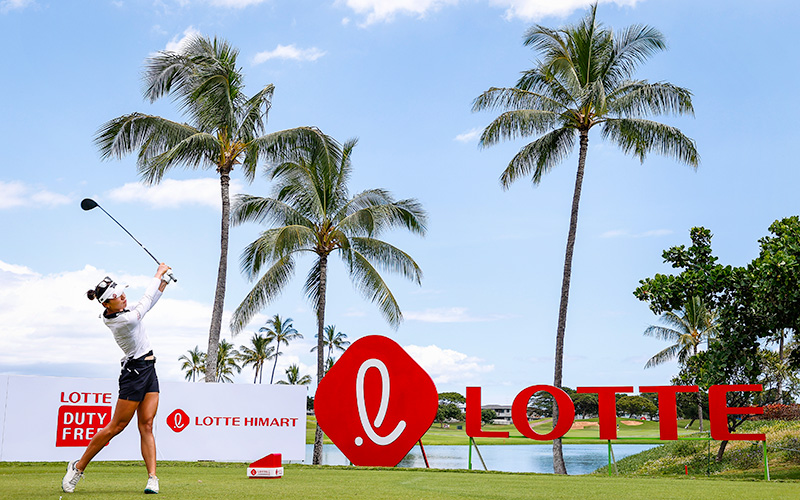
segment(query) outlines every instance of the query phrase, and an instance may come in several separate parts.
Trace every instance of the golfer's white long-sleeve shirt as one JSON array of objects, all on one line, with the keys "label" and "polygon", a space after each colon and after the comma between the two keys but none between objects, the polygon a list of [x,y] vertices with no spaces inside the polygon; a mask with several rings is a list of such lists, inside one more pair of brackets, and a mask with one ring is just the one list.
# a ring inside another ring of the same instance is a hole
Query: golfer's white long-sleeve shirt
[{"label": "golfer's white long-sleeve shirt", "polygon": [[125,354],[121,361],[138,358],[153,350],[145,330],[142,320],[147,312],[156,304],[162,294],[159,288],[161,282],[160,278],[153,278],[140,301],[131,308],[110,316],[102,315],[103,321],[112,332],[116,342]]}]

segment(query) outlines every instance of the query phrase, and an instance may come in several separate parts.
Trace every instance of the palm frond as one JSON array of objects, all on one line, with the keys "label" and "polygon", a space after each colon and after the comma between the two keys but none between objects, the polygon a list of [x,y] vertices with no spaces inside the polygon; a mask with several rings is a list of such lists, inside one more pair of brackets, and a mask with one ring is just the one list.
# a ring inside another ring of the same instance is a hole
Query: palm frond
[{"label": "palm frond", "polygon": [[530,69],[523,71],[515,87],[541,97],[539,104],[535,109],[549,110],[558,112],[563,109],[576,106],[577,104],[574,93],[575,89],[555,76],[550,74],[548,70],[540,65],[538,65]]},{"label": "palm frond", "polygon": [[192,63],[186,55],[171,51],[160,51],[154,56],[147,59],[143,78],[146,86],[144,93],[145,97],[152,103],[171,92],[172,88],[182,88],[192,75]]},{"label": "palm frond", "polygon": [[243,106],[239,111],[241,118],[238,128],[233,135],[236,139],[242,142],[249,142],[257,137],[261,136],[265,131],[266,125],[266,117],[271,106],[271,101],[274,91],[274,85],[270,84],[265,87],[245,102]]},{"label": "palm frond", "polygon": [[536,133],[545,133],[558,124],[560,115],[554,112],[534,109],[525,109],[513,111],[507,111],[494,120],[485,128],[480,137],[479,142],[480,147],[488,147],[496,144],[504,140],[511,140],[532,135]]},{"label": "palm frond", "polygon": [[603,79],[607,88],[613,88],[631,77],[639,66],[657,52],[666,50],[667,46],[665,37],[660,31],[650,26],[638,24],[629,26],[621,31],[613,34],[613,49],[607,60]]},{"label": "palm frond", "polygon": [[272,265],[299,251],[309,250],[313,245],[315,234],[304,226],[285,226],[264,231],[257,239],[245,247],[240,257],[240,266],[243,273],[251,282],[258,276],[265,265]]},{"label": "palm frond", "polygon": [[156,116],[139,113],[133,113],[110,120],[101,126],[95,136],[94,142],[99,149],[103,159],[120,159],[146,144],[150,150],[158,154],[169,149],[179,142],[200,132],[196,128]]},{"label": "palm frond", "polygon": [[[294,160],[299,156],[308,155],[310,150],[316,150],[327,156],[334,162],[341,162],[342,154],[341,146],[332,138],[324,134],[317,127],[297,127],[267,134],[251,141],[250,148],[255,151],[260,159],[269,165],[276,165]],[[269,179],[275,181],[277,176],[275,167],[269,167],[266,172]]]},{"label": "palm frond", "polygon": [[677,128],[649,120],[633,118],[610,118],[603,123],[602,132],[603,138],[613,141],[626,153],[634,155],[643,163],[648,153],[653,152],[670,157],[696,168],[699,164],[699,155],[694,141],[686,136]]},{"label": "palm frond", "polygon": [[424,274],[419,266],[410,255],[390,244],[386,242],[372,238],[354,237],[350,239],[353,249],[364,257],[369,261],[376,264],[382,270],[398,274],[420,285]]},{"label": "palm frond", "polygon": [[550,97],[542,91],[551,90],[547,87],[540,89],[530,89],[523,87],[532,85],[533,75],[526,79],[522,79],[517,87],[507,88],[501,88],[493,87],[484,92],[473,101],[472,112],[497,109],[514,110],[529,110],[558,111],[565,107],[564,102]]},{"label": "palm frond", "polygon": [[388,286],[378,272],[367,259],[364,255],[357,251],[347,253],[350,276],[356,288],[364,297],[377,305],[384,318],[395,330],[402,321],[402,313],[396,300]]},{"label": "palm frond", "polygon": [[197,133],[187,137],[163,152],[157,153],[161,148],[158,138],[154,137],[141,147],[137,162],[137,169],[144,182],[148,184],[154,184],[160,182],[167,170],[174,166],[179,165],[194,169],[204,166],[209,168],[213,163],[214,159],[219,156],[220,144],[215,136],[205,133]]},{"label": "palm frond", "polygon": [[687,89],[668,83],[650,83],[644,80],[623,82],[609,97],[609,112],[622,117],[635,117],[654,114],[694,115],[692,100],[692,93]]},{"label": "palm frond", "polygon": [[271,198],[260,197],[249,195],[237,195],[234,200],[231,216],[231,222],[235,225],[240,225],[247,222],[266,223],[280,225],[300,225],[311,228],[314,224],[295,208],[281,201]]},{"label": "palm frond", "polygon": [[676,358],[680,349],[679,345],[675,344],[661,351],[655,355],[645,364],[645,368],[651,368],[664,363],[672,360]]},{"label": "palm frond", "polygon": [[539,184],[543,176],[570,154],[574,146],[577,133],[573,128],[562,127],[545,134],[522,148],[512,160],[501,176],[500,181],[503,188],[508,189],[518,178],[526,176],[532,173],[532,183]]},{"label": "palm frond", "polygon": [[[303,288],[306,297],[314,306],[316,312],[318,313],[317,308],[320,303],[322,292],[321,288],[323,276],[322,271],[322,259],[318,258],[314,263],[308,273]],[[327,286],[327,273],[324,277],[326,288]]]},{"label": "palm frond", "polygon": [[643,333],[643,335],[653,337],[658,339],[667,341],[672,342],[678,342],[682,335],[682,333],[674,329],[655,325],[650,325]]},{"label": "palm frond", "polygon": [[342,219],[338,224],[339,228],[352,234],[361,235],[377,236],[386,230],[398,227],[404,228],[415,234],[424,236],[427,230],[427,214],[418,201],[414,199],[410,199],[394,201],[389,193],[383,190],[373,190],[363,196],[357,195],[342,211],[357,206],[362,207]]},{"label": "palm frond", "polygon": [[288,255],[280,259],[272,265],[256,283],[234,312],[230,324],[231,331],[236,334],[242,331],[254,316],[276,297],[277,297],[293,275],[295,265],[292,256]]}]

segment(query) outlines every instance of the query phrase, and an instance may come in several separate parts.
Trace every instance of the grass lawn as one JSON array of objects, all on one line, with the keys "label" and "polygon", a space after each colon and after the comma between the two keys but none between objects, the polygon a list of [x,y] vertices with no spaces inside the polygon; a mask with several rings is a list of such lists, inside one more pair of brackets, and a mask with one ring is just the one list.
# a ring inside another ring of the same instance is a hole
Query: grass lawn
[{"label": "grass lawn", "polygon": [[[765,482],[717,479],[636,478],[627,477],[568,476],[405,469],[378,469],[293,465],[286,466],[284,478],[269,480],[247,479],[244,464],[166,462],[158,465],[161,484],[161,497],[178,500],[257,499],[269,498],[292,499],[436,499],[570,499],[590,498],[594,500],[640,499],[644,500],[663,499],[685,500],[691,498],[708,500],[744,498],[751,500],[797,499],[800,488],[796,482]],[[66,465],[59,463],[0,463],[0,496],[5,500],[74,498],[113,500],[141,497],[146,480],[143,464],[133,462],[97,462],[92,464],[74,494],[63,494],[59,486]]]}]

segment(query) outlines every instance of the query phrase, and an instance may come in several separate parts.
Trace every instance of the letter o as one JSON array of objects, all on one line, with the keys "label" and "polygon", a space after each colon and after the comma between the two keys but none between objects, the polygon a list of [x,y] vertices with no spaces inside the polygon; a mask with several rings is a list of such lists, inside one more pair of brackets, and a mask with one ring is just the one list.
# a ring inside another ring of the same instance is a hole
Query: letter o
[{"label": "letter o", "polygon": [[[575,413],[574,404],[568,394],[562,390],[556,387],[548,385],[535,385],[522,390],[516,397],[512,406],[512,419],[515,426],[520,433],[527,437],[535,440],[546,441],[559,438],[565,435],[570,429],[574,421]],[[547,392],[553,396],[559,409],[559,417],[556,425],[551,432],[544,434],[539,434],[534,431],[528,423],[527,412],[528,402],[533,395],[540,391]]]},{"label": "letter o", "polygon": [[74,404],[80,402],[81,396],[80,394],[76,392],[72,392],[69,396],[69,402]]}]

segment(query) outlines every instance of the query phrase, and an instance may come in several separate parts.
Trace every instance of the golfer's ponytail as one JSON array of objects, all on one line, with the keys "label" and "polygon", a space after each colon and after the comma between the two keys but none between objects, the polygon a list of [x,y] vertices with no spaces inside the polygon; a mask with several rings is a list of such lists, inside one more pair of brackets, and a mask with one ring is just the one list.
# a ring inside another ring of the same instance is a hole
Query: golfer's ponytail
[{"label": "golfer's ponytail", "polygon": [[86,295],[89,300],[93,300],[98,299],[102,297],[108,287],[113,281],[108,276],[93,289],[87,290]]}]

